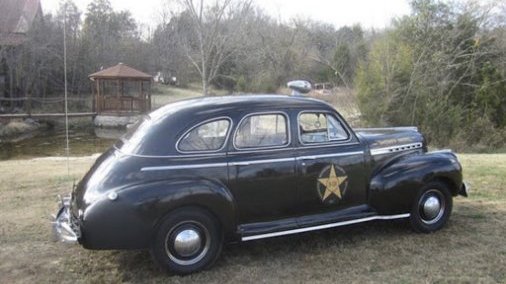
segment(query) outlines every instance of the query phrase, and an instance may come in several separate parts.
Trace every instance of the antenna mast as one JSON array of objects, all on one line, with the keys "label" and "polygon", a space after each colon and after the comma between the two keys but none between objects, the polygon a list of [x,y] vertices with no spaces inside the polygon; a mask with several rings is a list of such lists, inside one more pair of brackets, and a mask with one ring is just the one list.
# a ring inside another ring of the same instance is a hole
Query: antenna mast
[{"label": "antenna mast", "polygon": [[64,71],[64,94],[65,116],[65,131],[66,145],[65,149],[67,169],[67,177],[70,177],[69,153],[69,137],[68,114],[68,105],[67,82],[67,59],[66,36],[66,20],[67,6],[67,2],[65,2],[64,7],[63,30],[63,49]]}]

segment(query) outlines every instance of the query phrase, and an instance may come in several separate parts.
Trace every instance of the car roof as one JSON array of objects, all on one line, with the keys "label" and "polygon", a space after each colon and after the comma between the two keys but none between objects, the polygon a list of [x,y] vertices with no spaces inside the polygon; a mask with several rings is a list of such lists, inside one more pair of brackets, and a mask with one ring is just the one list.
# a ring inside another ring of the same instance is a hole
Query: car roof
[{"label": "car roof", "polygon": [[258,111],[282,109],[292,108],[321,109],[333,109],[330,105],[323,101],[317,99],[305,97],[300,97],[281,95],[248,95],[209,96],[187,99],[166,105],[149,114],[151,118],[161,118],[174,113],[190,113],[196,115],[204,112],[208,115],[216,114],[234,110],[235,111],[245,110]]}]

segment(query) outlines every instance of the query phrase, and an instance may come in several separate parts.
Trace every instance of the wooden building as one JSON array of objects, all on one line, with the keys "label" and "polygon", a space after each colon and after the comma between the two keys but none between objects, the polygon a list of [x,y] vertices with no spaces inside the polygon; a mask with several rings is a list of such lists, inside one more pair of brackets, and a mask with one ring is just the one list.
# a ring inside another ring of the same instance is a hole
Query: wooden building
[{"label": "wooden building", "polygon": [[22,83],[25,78],[17,72],[18,66],[17,58],[19,53],[19,48],[28,38],[27,36],[32,27],[42,20],[42,12],[39,0],[0,0],[0,101],[4,105],[12,107],[13,98],[26,96]]},{"label": "wooden building", "polygon": [[125,116],[142,114],[151,110],[151,95],[150,91],[152,76],[122,63],[120,63],[115,66],[110,67],[89,75],[89,77],[94,83],[93,89],[94,91],[94,111],[99,115],[108,115]]}]

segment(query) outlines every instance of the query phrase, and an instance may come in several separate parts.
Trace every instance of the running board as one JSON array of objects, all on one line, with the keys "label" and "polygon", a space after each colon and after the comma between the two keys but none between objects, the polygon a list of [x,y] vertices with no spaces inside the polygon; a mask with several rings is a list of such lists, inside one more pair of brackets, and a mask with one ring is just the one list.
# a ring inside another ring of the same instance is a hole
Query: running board
[{"label": "running board", "polygon": [[373,216],[357,219],[327,224],[309,227],[288,230],[263,234],[248,236],[240,238],[243,241],[247,241],[259,239],[268,238],[286,235],[301,233],[305,232],[325,229],[354,224],[376,220],[389,220],[407,218],[411,217],[409,212],[405,214],[389,215],[383,215]]}]

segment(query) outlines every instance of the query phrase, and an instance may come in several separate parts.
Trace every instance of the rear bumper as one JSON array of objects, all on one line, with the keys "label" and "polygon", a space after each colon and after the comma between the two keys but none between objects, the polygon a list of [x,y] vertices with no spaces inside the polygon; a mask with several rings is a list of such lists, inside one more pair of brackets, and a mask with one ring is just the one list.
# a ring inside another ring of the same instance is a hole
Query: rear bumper
[{"label": "rear bumper", "polygon": [[77,243],[81,235],[80,229],[70,213],[70,197],[65,197],[60,199],[60,207],[57,213],[53,218],[52,224],[53,238],[54,241],[59,242],[71,244]]},{"label": "rear bumper", "polygon": [[458,193],[460,195],[466,197],[468,197],[469,193],[469,187],[467,183],[463,182],[461,187]]}]

